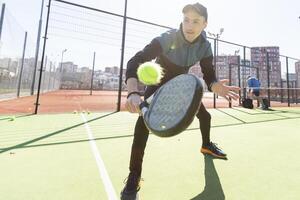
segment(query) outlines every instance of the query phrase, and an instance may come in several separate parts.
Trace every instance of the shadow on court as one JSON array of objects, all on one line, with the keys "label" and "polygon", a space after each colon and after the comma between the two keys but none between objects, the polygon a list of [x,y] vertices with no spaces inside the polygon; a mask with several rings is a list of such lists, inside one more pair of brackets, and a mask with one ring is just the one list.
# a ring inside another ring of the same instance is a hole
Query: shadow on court
[{"label": "shadow on court", "polygon": [[[48,138],[52,136],[57,135],[66,131],[76,128],[85,124],[85,122],[84,122],[56,131],[40,137],[18,144],[7,148],[0,149],[0,154],[1,154],[14,149],[25,148],[41,146],[45,146],[49,144],[38,145],[34,145],[28,146],[31,144],[35,142],[40,141],[44,139]],[[86,121],[89,123],[100,119],[114,114],[118,112],[114,112]],[[72,143],[79,142],[83,142],[81,141],[74,141],[70,142],[67,142],[55,143],[58,144]],[[89,140],[85,140],[83,141],[87,141]],[[50,144],[48,145],[52,145],[54,144]]]},{"label": "shadow on court", "polygon": [[[57,135],[66,131],[76,128],[85,124],[83,121],[82,123],[76,124],[72,126],[62,129],[56,131],[45,135],[13,146],[4,148],[0,148],[0,154],[14,149],[27,148],[44,146],[59,145],[67,144],[84,142],[88,142],[89,140],[88,139],[76,140],[72,140],[59,142],[55,142],[42,144],[32,144],[38,141],[43,141],[41,140],[49,138],[52,136]],[[220,125],[213,125],[212,128],[217,128],[221,127],[234,126],[246,124],[253,124],[266,122],[277,121],[300,118],[300,116],[298,117],[290,117],[279,115],[282,114],[289,114],[287,113],[296,114],[300,114],[299,112],[292,111],[278,110],[270,110],[273,112],[268,112],[266,113],[262,111],[257,111],[256,109],[256,113],[251,113],[240,109],[234,108],[233,109],[243,113],[251,115],[268,114],[273,114],[281,117],[283,118],[277,119],[268,119],[251,122],[248,122],[240,119],[236,116],[232,115],[221,109],[215,109],[231,117],[238,121],[239,122]],[[97,137],[93,139],[95,140],[115,139],[122,138],[133,137],[133,134],[126,134],[128,135],[124,135],[105,137]],[[117,113],[118,112],[113,112],[95,118],[87,121],[87,123],[89,123]],[[26,115],[18,116],[15,118],[20,118],[30,116],[33,114],[28,114]],[[196,127],[198,128],[189,128],[185,130],[187,131],[197,130],[200,128]],[[11,119],[10,117],[6,117],[1,119],[0,120],[7,120]]]},{"label": "shadow on court", "polygon": [[222,186],[220,182],[220,180],[214,165],[213,159],[212,157],[208,155],[204,155],[205,167],[204,171],[205,179],[205,186],[203,191],[199,194],[191,199],[192,200],[223,200],[225,199],[225,195],[223,191]]}]

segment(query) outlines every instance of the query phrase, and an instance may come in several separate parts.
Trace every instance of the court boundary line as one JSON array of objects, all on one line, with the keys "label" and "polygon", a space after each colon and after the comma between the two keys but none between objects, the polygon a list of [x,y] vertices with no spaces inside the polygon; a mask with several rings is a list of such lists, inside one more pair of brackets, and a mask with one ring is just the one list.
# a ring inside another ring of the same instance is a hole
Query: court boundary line
[{"label": "court boundary line", "polygon": [[92,131],[84,114],[81,113],[81,118],[83,119],[84,125],[86,129],[90,145],[91,149],[97,164],[98,171],[102,180],[102,182],[105,188],[105,190],[109,200],[115,200],[119,199],[117,198],[115,190],[110,179],[107,171],[105,167],[104,162],[102,158],[98,148],[97,147]]},{"label": "court boundary line", "polygon": [[227,115],[236,120],[241,122],[243,124],[248,123],[246,121],[242,120],[237,117],[233,116],[235,115],[230,114],[225,111],[222,110],[218,108],[216,108],[216,110],[222,113]]}]

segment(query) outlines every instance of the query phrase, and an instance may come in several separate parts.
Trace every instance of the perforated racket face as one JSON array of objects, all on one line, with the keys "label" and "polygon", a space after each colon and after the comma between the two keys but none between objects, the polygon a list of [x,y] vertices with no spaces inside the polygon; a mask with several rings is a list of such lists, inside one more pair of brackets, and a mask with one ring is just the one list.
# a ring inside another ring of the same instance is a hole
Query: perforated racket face
[{"label": "perforated racket face", "polygon": [[[171,136],[177,134],[190,124],[182,124],[183,121],[191,121],[199,107],[202,96],[202,90],[202,86],[199,79],[194,76],[188,74],[184,74],[176,77],[169,81],[158,90],[155,95],[150,105],[149,110],[146,117],[148,127],[153,133],[163,137]],[[197,91],[201,94],[196,94]],[[201,85],[199,90],[199,84]]]}]

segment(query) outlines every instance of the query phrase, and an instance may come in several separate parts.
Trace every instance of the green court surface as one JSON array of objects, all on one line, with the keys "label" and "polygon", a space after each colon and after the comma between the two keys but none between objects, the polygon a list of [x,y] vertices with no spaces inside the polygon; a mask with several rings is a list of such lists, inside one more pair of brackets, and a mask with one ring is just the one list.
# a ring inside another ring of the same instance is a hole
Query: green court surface
[{"label": "green court surface", "polygon": [[[224,200],[272,200],[281,199],[294,200],[299,199],[300,193],[300,160],[298,154],[300,150],[300,108],[277,108],[271,111],[251,110],[240,108],[226,109],[210,109],[212,121],[211,139],[219,145],[228,155],[228,160],[213,159],[200,153],[201,139],[197,120],[182,134],[169,138],[159,138],[151,134],[148,141],[144,159],[142,187],[140,191],[141,200]],[[116,113],[95,113],[17,116],[14,120],[10,120],[10,116],[0,116],[0,200],[94,200],[119,199],[119,194],[124,185],[123,180],[127,177],[130,152],[133,136],[133,129],[137,115],[124,112]]]}]

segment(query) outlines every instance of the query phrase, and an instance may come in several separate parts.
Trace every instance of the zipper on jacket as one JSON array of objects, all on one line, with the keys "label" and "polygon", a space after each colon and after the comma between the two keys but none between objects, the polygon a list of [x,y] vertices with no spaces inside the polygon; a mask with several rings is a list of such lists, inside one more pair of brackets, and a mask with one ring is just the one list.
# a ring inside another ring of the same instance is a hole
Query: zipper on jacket
[{"label": "zipper on jacket", "polygon": [[187,47],[187,55],[185,65],[187,68],[188,66],[189,52],[190,49],[189,44]]}]

